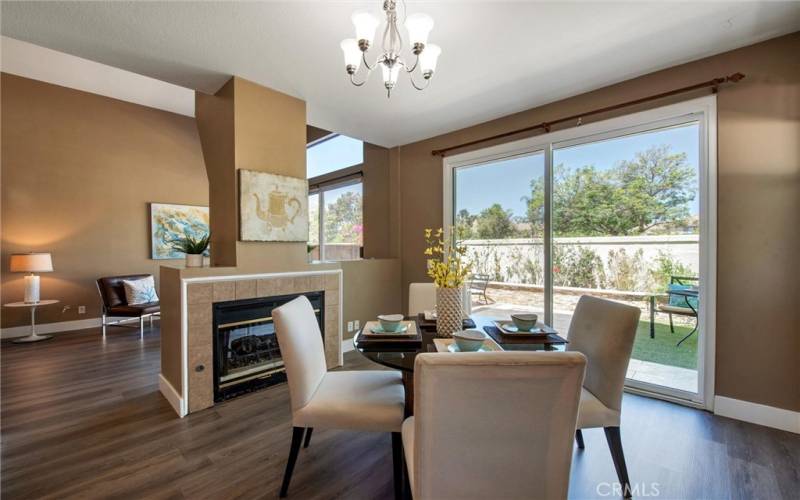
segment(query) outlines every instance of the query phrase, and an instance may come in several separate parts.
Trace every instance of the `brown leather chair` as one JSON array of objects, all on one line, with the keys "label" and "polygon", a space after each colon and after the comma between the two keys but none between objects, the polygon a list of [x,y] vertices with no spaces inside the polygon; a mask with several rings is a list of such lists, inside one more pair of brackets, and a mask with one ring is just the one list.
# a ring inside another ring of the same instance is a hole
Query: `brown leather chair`
[{"label": "brown leather chair", "polygon": [[[128,305],[122,280],[133,280],[146,278],[153,275],[147,274],[139,274],[131,275],[104,277],[99,278],[96,283],[102,304],[102,332],[104,336],[108,325],[129,326],[122,323],[129,322],[131,318],[139,318],[139,324],[140,336],[143,336],[144,319],[148,318],[152,328],[153,316],[160,316],[160,302],[154,302],[136,305]],[[125,318],[111,322],[107,321],[107,317],[114,317]]]}]

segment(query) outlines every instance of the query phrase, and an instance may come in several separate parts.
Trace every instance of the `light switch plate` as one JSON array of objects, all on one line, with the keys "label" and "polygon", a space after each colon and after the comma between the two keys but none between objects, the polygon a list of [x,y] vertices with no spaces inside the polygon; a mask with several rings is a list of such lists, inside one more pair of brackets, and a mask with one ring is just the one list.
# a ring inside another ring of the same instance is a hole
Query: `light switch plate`
[{"label": "light switch plate", "polygon": [[84,306],[79,306],[78,309],[78,314],[85,314],[86,312],[86,307]]},{"label": "light switch plate", "polygon": [[359,320],[355,320],[354,323],[354,330],[358,330],[360,327],[360,322]]},{"label": "light switch plate", "polygon": [[349,321],[347,324],[347,331],[349,332],[353,332],[354,330],[354,326],[353,321]]}]

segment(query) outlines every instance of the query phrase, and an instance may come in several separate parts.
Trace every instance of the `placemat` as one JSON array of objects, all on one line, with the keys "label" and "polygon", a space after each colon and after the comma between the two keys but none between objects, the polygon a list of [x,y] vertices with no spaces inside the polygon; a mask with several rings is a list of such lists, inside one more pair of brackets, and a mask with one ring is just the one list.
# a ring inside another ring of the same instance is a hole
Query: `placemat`
[{"label": "placemat", "polygon": [[484,330],[496,341],[501,344],[561,344],[568,343],[568,341],[559,335],[553,333],[549,334],[546,338],[526,337],[503,335],[501,331],[495,326],[484,326]]},{"label": "placemat", "polygon": [[[428,330],[435,330],[436,326],[436,320],[429,320],[425,319],[424,313],[419,313],[417,318],[417,322],[420,328]],[[472,329],[476,328],[475,322],[471,318],[467,318],[463,320],[462,329]]]}]

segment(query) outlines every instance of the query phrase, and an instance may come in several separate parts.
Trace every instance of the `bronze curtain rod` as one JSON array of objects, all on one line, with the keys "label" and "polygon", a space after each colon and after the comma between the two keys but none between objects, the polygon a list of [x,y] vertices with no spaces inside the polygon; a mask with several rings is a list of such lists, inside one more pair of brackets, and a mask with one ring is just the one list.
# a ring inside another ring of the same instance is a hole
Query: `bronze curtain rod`
[{"label": "bronze curtain rod", "polygon": [[738,72],[728,76],[717,78],[704,82],[645,97],[618,104],[596,109],[583,113],[557,119],[487,137],[432,151],[432,155],[444,157],[450,151],[458,149],[539,129],[549,132],[551,126],[566,122],[578,121],[579,126],[582,118],[615,110],[696,90],[711,87],[713,94],[717,92],[720,85],[727,83],[737,83],[746,76]]}]

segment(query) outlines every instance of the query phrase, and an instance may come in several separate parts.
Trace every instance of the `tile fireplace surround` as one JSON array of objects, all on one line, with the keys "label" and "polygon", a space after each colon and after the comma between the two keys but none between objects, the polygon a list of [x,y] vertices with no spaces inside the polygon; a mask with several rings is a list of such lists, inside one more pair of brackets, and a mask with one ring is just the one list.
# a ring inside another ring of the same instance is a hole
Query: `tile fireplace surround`
[{"label": "tile fireplace surround", "polygon": [[[235,275],[195,275],[199,271],[166,267],[161,267],[161,373],[159,377],[159,389],[180,417],[214,406],[213,367],[213,304],[219,302],[294,294],[315,291],[324,291],[325,306],[323,331],[326,361],[329,369],[342,365],[342,271],[338,269],[300,272]],[[214,268],[206,269],[202,273],[215,272]]]}]

